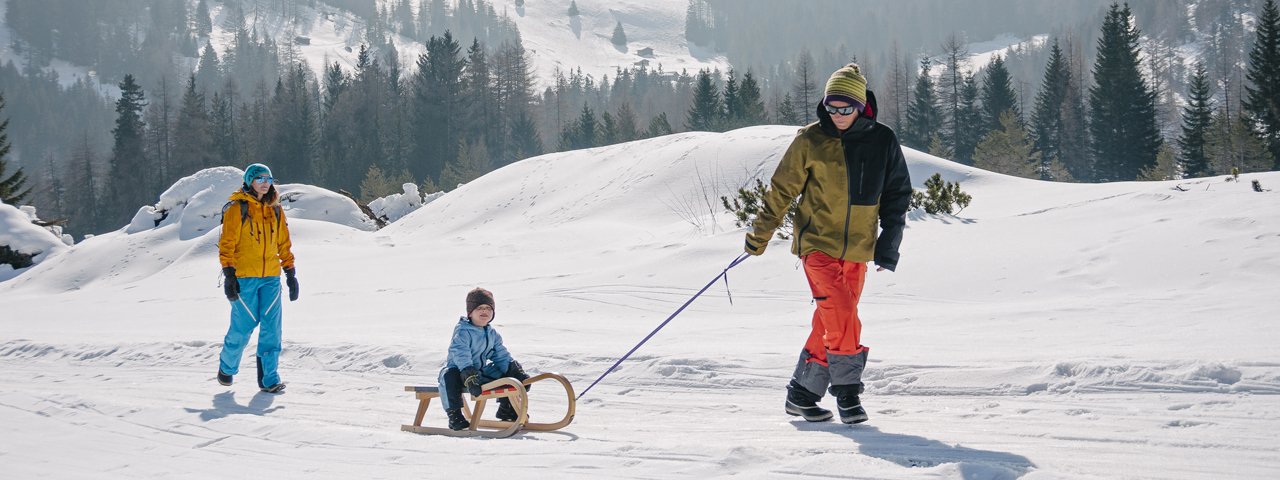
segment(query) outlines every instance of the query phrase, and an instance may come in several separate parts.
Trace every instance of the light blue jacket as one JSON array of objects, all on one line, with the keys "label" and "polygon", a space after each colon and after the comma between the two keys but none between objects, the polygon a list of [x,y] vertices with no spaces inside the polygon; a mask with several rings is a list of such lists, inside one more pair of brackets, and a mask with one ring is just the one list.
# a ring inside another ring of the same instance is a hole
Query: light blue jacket
[{"label": "light blue jacket", "polygon": [[[445,369],[453,367],[461,370],[472,367],[479,371],[489,371],[506,372],[511,361],[511,356],[503,344],[502,337],[491,324],[484,327],[478,327],[471,323],[467,317],[461,317],[454,329],[452,338],[448,351],[448,357]],[[485,368],[491,366],[496,368]]]}]

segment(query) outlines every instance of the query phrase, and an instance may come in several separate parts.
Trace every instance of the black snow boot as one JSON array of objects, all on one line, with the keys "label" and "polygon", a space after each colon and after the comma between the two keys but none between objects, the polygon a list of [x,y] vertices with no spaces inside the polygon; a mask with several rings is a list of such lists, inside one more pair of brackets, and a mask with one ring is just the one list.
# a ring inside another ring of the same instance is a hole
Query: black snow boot
[{"label": "black snow boot", "polygon": [[804,388],[793,381],[788,387],[788,392],[785,404],[785,410],[787,414],[802,417],[806,420],[812,422],[829,421],[832,417],[832,411],[819,407],[816,403],[821,397],[808,391]]},{"label": "black snow boot", "polygon": [[503,397],[498,399],[499,407],[496,413],[496,418],[503,421],[512,422],[516,421],[518,419],[519,415],[510,402],[509,398]]},{"label": "black snow boot", "polygon": [[217,380],[219,384],[224,386],[228,386],[232,385],[233,381],[233,377],[225,373],[219,369],[217,376]]},{"label": "black snow boot", "polygon": [[868,416],[865,410],[860,403],[859,394],[862,390],[862,385],[857,385],[831,386],[832,393],[836,396],[838,409],[841,421],[846,424],[854,424],[864,422],[868,420]]},{"label": "black snow boot", "polygon": [[470,423],[465,418],[462,414],[460,408],[454,408],[452,409],[446,409],[446,413],[448,418],[448,425],[451,430],[457,431],[467,429],[470,427]]}]

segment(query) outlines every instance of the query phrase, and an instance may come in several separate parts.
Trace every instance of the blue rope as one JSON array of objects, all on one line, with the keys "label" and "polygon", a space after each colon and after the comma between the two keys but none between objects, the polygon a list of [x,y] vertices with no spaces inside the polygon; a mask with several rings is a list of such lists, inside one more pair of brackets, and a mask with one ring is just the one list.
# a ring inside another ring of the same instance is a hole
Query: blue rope
[{"label": "blue rope", "polygon": [[[718,275],[688,300],[628,352],[618,360],[588,387],[575,398],[580,399],[597,384],[634,353],[660,330],[664,327],[678,315],[696,299],[709,288],[717,282],[721,277],[725,277],[726,292],[728,287],[727,271],[751,256],[747,253],[743,253],[732,262]],[[732,303],[731,296],[729,301]]]}]

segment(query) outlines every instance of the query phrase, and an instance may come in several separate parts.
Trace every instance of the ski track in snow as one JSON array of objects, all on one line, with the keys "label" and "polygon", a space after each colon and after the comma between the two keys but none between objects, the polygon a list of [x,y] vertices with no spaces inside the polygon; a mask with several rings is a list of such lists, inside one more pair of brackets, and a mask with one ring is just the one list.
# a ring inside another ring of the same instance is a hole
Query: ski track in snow
[{"label": "ski track in snow", "polygon": [[[415,401],[400,388],[406,384],[434,383],[437,366],[407,362],[389,366],[386,346],[286,346],[281,360],[290,391],[280,396],[258,393],[252,384],[252,365],[245,365],[232,388],[216,386],[211,372],[220,344],[202,342],[142,344],[110,349],[88,345],[65,347],[10,341],[0,345],[0,366],[8,373],[0,383],[0,410],[13,437],[32,439],[7,450],[17,474],[37,474],[56,467],[72,476],[102,473],[170,475],[175,464],[128,463],[152,455],[181,456],[185,468],[237,474],[274,463],[328,459],[314,473],[392,476],[427,468],[467,450],[501,451],[505,462],[532,476],[541,470],[572,477],[656,470],[679,476],[724,475],[741,472],[770,476],[851,478],[843,470],[814,471],[815,466],[854,462],[875,474],[855,478],[900,478],[913,477],[1016,478],[1043,468],[1017,452],[1071,444],[1074,467],[1088,472],[1090,463],[1121,455],[1134,463],[1133,477],[1140,478],[1144,463],[1179,462],[1167,454],[1178,451],[1198,460],[1183,473],[1261,473],[1275,466],[1280,449],[1265,438],[1210,436],[1202,439],[1196,432],[1264,432],[1280,427],[1274,408],[1280,381],[1260,378],[1243,391],[1208,393],[1190,376],[1181,383],[1119,383],[1131,368],[1109,365],[1069,365],[1021,367],[1054,376],[1084,377],[1115,388],[1021,391],[999,388],[913,388],[909,384],[938,372],[955,372],[955,378],[973,378],[957,366],[875,366],[864,400],[874,421],[861,426],[803,422],[781,414],[783,376],[756,377],[737,360],[638,358],[581,401],[575,423],[561,432],[526,432],[509,441],[422,437],[398,432],[398,424],[411,420]],[[68,437],[87,437],[104,448],[53,465],[21,460]],[[583,386],[584,375],[603,370],[611,358],[566,360],[533,355],[527,364],[563,368]],[[562,393],[546,387],[532,390],[534,416],[554,417],[564,410]],[[1227,367],[1166,366],[1138,376],[1150,381],[1162,371],[1210,371],[1199,376],[1214,377]],[[438,407],[429,411],[427,422],[444,422]],[[1168,434],[1154,439],[1144,433],[1154,425]],[[633,416],[634,421],[607,420],[619,415]]]}]

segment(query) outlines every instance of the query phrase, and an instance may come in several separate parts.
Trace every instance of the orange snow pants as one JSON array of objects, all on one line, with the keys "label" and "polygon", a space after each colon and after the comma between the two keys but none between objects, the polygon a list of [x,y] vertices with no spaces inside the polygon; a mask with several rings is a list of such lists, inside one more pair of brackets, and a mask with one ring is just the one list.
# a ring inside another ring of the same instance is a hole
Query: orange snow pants
[{"label": "orange snow pants", "polygon": [[[834,355],[851,356],[862,354],[868,348],[860,344],[861,324],[858,314],[858,305],[866,278],[867,264],[836,259],[821,252],[813,252],[803,258],[804,268],[816,305],[812,321],[812,331],[805,344],[805,349],[809,355],[808,361],[828,366],[828,354]],[[832,384],[845,383],[832,377]]]}]

